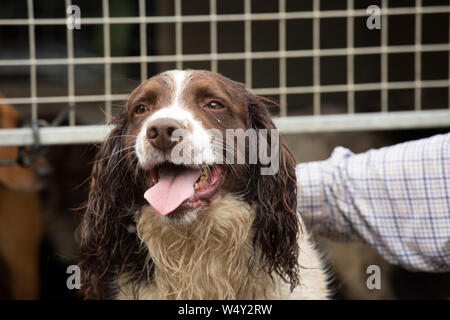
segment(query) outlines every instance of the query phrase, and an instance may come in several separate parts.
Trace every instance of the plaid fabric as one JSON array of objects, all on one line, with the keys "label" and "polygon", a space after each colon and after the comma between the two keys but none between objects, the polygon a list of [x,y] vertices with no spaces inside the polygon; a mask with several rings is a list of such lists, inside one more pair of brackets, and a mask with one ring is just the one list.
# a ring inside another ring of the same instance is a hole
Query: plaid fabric
[{"label": "plaid fabric", "polygon": [[342,147],[336,148],[328,160],[299,164],[296,169],[298,182],[298,209],[306,225],[312,233],[339,241],[363,241],[374,247],[389,263],[398,264],[410,270],[417,270],[433,272],[443,272],[450,271],[450,133],[370,151],[355,155],[349,150]]}]

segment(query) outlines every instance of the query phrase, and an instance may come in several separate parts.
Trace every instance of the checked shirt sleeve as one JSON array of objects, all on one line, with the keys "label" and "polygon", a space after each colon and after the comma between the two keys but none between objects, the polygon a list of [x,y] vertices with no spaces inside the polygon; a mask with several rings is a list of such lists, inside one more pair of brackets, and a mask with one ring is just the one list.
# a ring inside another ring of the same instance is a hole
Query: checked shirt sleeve
[{"label": "checked shirt sleeve", "polygon": [[359,154],[354,154],[349,150],[342,147],[335,148],[329,160],[299,164],[296,169],[298,184],[298,210],[311,233],[339,241],[363,241],[372,246],[388,261],[408,269],[432,272],[450,272],[450,134],[444,134],[374,150]]}]

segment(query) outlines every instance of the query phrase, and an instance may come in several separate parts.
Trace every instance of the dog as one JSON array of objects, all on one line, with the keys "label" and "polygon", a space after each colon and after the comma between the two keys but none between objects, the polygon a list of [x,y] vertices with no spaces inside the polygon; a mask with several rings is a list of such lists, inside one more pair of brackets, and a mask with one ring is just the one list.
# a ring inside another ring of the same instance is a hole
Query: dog
[{"label": "dog", "polygon": [[[0,166],[0,267],[2,271],[0,275],[0,296],[5,299],[38,299],[40,291],[39,268],[40,249],[42,238],[42,211],[38,192],[44,188],[48,177],[51,173],[51,168],[45,158],[40,157],[28,167],[23,167],[17,164]],[[7,129],[16,128],[18,124],[18,114],[16,109],[8,104],[0,104],[0,128]],[[17,159],[19,151],[17,146],[0,147],[0,159],[5,160]],[[0,98],[4,97],[0,93]]]},{"label": "dog", "polygon": [[[277,132],[267,108],[277,104],[266,98],[254,95],[245,85],[231,80],[217,73],[199,70],[172,70],[157,75],[144,82],[131,93],[123,111],[114,121],[112,130],[99,150],[92,173],[89,197],[80,230],[81,250],[82,293],[85,298],[116,299],[327,299],[329,295],[324,266],[296,211],[296,193],[295,160],[281,137],[260,133]],[[244,152],[224,138],[230,131],[243,133],[254,132],[258,141],[254,144],[247,135]],[[242,161],[242,157],[250,159],[256,152],[251,150],[256,144],[258,149],[256,154],[270,150],[271,157],[269,162],[258,159]]]}]

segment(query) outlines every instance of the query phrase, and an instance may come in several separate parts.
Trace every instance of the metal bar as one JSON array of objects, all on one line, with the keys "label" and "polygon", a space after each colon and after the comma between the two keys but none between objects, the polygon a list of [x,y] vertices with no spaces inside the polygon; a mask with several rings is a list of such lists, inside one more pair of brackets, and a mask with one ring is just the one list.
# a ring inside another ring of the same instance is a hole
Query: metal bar
[{"label": "metal bar", "polygon": [[[127,99],[128,95],[126,94],[112,94],[110,95],[88,95],[74,96],[73,99],[74,102],[87,102],[110,101],[122,101]],[[71,100],[70,97],[64,96],[57,96],[53,97],[38,97],[34,99],[37,103],[45,104],[60,103],[70,103]],[[29,104],[34,100],[30,97],[25,97],[21,98],[6,98],[0,99],[0,103],[19,104]]]},{"label": "metal bar", "polygon": [[[103,141],[109,132],[109,127],[105,125],[87,126],[82,126],[51,127],[43,127],[39,129],[40,135],[40,141],[41,145],[56,145],[69,144],[90,143],[94,143]],[[33,144],[33,133],[31,128],[21,128],[19,129],[0,129],[0,146],[24,146]]]},{"label": "metal bar", "polygon": [[[287,116],[287,96],[284,89],[285,89],[287,85],[287,81],[286,58],[284,55],[280,55],[279,62],[279,75],[280,97],[280,110],[281,110],[280,114],[282,117]],[[286,20],[282,17],[279,21],[279,50],[282,52],[286,52]],[[282,14],[286,12],[286,0],[279,0],[279,12]]]},{"label": "metal bar", "polygon": [[140,57],[141,62],[140,67],[140,71],[141,83],[148,79],[148,68],[146,59],[147,57],[147,24],[145,23],[146,11],[146,4],[145,0],[139,0],[139,17],[142,22],[140,24]]},{"label": "metal bar", "polygon": [[252,88],[252,51],[251,53],[252,31],[251,29],[252,27],[250,18],[251,14],[251,0],[244,0],[244,16],[246,17],[245,22],[245,51],[244,55],[245,61],[245,79],[246,85],[250,88]]},{"label": "metal bar", "polygon": [[[381,81],[384,85],[381,89],[381,112],[388,112],[388,85],[387,87],[388,79],[388,56],[387,52],[388,44],[388,16],[382,14],[381,31],[381,50],[382,48],[381,57]],[[388,0],[382,0],[382,10],[388,8]]]},{"label": "metal bar", "polygon": [[446,128],[450,127],[450,111],[446,109],[444,110],[434,110],[415,112],[417,111],[406,111],[382,113],[357,113],[349,115],[343,114],[336,115],[308,116],[298,116],[273,119],[275,123],[282,133],[287,134],[301,133],[324,132],[361,131],[384,130],[388,130],[428,128]]},{"label": "metal bar", "polygon": [[[354,84],[354,49],[353,51],[354,45],[354,19],[351,13],[354,9],[354,0],[347,0],[347,9],[349,12],[347,19],[347,48],[351,50],[347,56],[347,85],[352,88]],[[348,113],[350,114],[354,113],[355,109],[355,95],[354,90],[348,90],[347,95]]]},{"label": "metal bar", "polygon": [[34,62],[36,58],[35,33],[35,27],[32,23],[34,18],[33,0],[27,0],[27,6],[29,23],[28,27],[29,45],[29,49],[30,61],[33,62],[30,66],[30,80],[31,112],[31,118],[32,122],[36,122],[38,118],[38,106],[36,101],[37,95],[37,71],[36,65]]},{"label": "metal bar", "polygon": [[[424,44],[417,47],[414,45],[407,45],[391,46],[384,49],[380,47],[337,48],[335,49],[321,49],[320,51],[310,50],[301,50],[250,52],[220,53],[216,54],[217,60],[240,60],[248,58],[269,59],[278,59],[282,57],[290,58],[303,57],[312,57],[316,56],[320,57],[331,56],[345,56],[353,53],[355,55],[363,55],[387,53],[413,53],[417,50],[423,52],[450,51],[450,44]],[[15,66],[42,65],[65,65],[69,63],[78,64],[100,64],[109,63],[114,64],[125,63],[156,62],[173,62],[177,61],[177,55],[158,55],[142,57],[133,56],[115,57],[101,57],[75,58],[71,61],[65,58],[45,59],[36,59],[32,61],[28,59],[0,59],[0,66]],[[209,60],[213,59],[213,54],[188,54],[183,56],[183,61],[196,61]]]},{"label": "metal bar", "polygon": [[[261,95],[280,95],[283,91],[287,94],[321,93],[340,92],[345,92],[349,90],[358,91],[368,91],[379,90],[383,87],[389,86],[390,89],[413,89],[418,85],[422,88],[443,88],[448,87],[449,82],[446,78],[445,80],[423,80],[418,84],[414,81],[392,82],[387,84],[379,83],[367,83],[355,84],[351,87],[346,84],[340,85],[306,86],[279,88],[281,87],[269,88],[259,88],[253,89],[253,93]],[[74,96],[74,102],[120,101],[124,101],[128,98],[128,94],[111,94],[109,95],[88,95]],[[55,97],[38,97],[34,99],[37,103],[43,103],[47,104],[56,103],[66,103],[70,102],[69,97],[63,96],[57,96]],[[0,99],[0,103],[21,104],[29,104],[34,100],[28,96],[23,98],[6,98]]]},{"label": "metal bar", "polygon": [[[418,13],[422,14],[443,13],[450,12],[450,6],[428,6],[417,9],[413,7],[381,8],[381,15],[410,15]],[[201,22],[211,22],[211,15],[194,15],[182,16],[178,18],[176,16],[160,16],[146,17],[144,22],[152,24],[161,23],[173,23],[180,22],[184,23]],[[285,19],[312,19],[316,17],[321,18],[344,18],[348,16],[347,10],[328,10],[316,13],[313,11],[289,12],[286,13]],[[252,13],[248,15],[244,14],[229,14],[217,15],[216,21],[244,21],[248,20],[253,21],[276,20],[280,19],[280,13]],[[113,17],[108,19],[108,24],[139,24],[143,21],[138,17]],[[34,19],[30,24],[37,25],[66,25],[66,19],[58,18],[46,18],[44,19]],[[29,25],[30,23],[28,19],[0,19],[0,25]],[[100,17],[92,18],[82,18],[80,22],[84,25],[101,25],[105,23],[104,19]],[[350,14],[354,17],[363,17],[368,15],[365,9],[359,9],[354,11]]]},{"label": "metal bar", "polygon": [[[320,10],[320,0],[313,0],[313,11],[315,15],[313,19],[313,49],[314,53],[313,58],[313,84],[317,89],[320,85],[320,57],[318,54],[320,50],[320,20],[319,16]],[[320,115],[321,111],[321,96],[319,91],[314,91],[313,101],[314,115]]]},{"label": "metal bar", "polygon": [[175,38],[176,42],[175,47],[176,45],[176,68],[178,69],[182,69],[183,65],[183,52],[182,39],[183,35],[182,22],[182,13],[181,0],[175,0],[175,9],[176,27]]},{"label": "metal bar", "polygon": [[[421,44],[422,40],[422,17],[420,13],[416,13],[415,18],[415,44],[418,48]],[[422,66],[421,61],[422,56],[420,51],[416,50],[414,56],[415,54],[415,80],[417,84],[420,84],[421,78],[421,70]],[[419,85],[414,90],[414,106],[416,111],[421,110],[422,106],[422,89]],[[422,0],[416,0],[416,7],[422,7]]]},{"label": "metal bar", "polygon": [[[69,111],[68,115],[69,121],[69,125],[72,126],[76,125],[76,121],[75,98],[74,100],[75,92],[75,85],[74,64],[73,65],[74,54],[73,32],[70,28],[66,27],[67,47],[67,56],[68,60],[67,67],[68,95],[69,101]],[[66,0],[65,2],[66,8],[72,5],[72,0]]]},{"label": "metal bar", "polygon": [[217,44],[217,21],[215,20],[217,15],[217,0],[210,0],[210,14],[211,18],[210,27],[210,52],[212,57],[211,58],[211,70],[215,72],[217,72],[218,68],[217,51],[218,53]]},{"label": "metal bar", "polygon": [[[294,116],[274,118],[274,122],[282,134],[325,132],[362,131],[403,129],[424,128],[446,128],[450,127],[450,111],[446,109],[443,110],[411,111],[380,113],[358,113],[350,115],[341,114],[337,115],[309,116]],[[40,129],[41,145],[71,144],[92,143],[98,143],[104,140],[111,129],[111,126],[104,125],[94,126],[56,127],[45,127]],[[23,128],[19,129],[0,129],[0,146],[18,146],[31,145],[33,142],[33,134],[31,128]]]},{"label": "metal bar", "polygon": [[[387,86],[391,89],[411,89],[416,87],[417,83],[414,81],[406,81],[402,82],[391,82],[387,84],[381,83],[369,83],[355,84],[352,88],[345,84],[343,85],[326,85],[317,87],[315,86],[287,87],[285,92],[288,94],[321,93],[340,92],[345,92],[349,90],[358,91],[368,91],[379,90]],[[432,88],[447,87],[449,81],[445,80],[425,80],[420,83],[421,88]],[[258,89],[254,89],[253,92],[260,95],[273,95],[280,94],[280,88],[260,88]]]},{"label": "metal bar", "polygon": [[[110,38],[109,9],[109,0],[103,0],[102,2],[103,18],[106,20],[103,26],[104,48],[104,57],[108,59],[111,55]],[[104,85],[105,95],[111,95],[111,63],[105,61],[104,66]],[[111,101],[106,100],[105,103],[105,120],[108,124],[112,116],[112,106]]]}]

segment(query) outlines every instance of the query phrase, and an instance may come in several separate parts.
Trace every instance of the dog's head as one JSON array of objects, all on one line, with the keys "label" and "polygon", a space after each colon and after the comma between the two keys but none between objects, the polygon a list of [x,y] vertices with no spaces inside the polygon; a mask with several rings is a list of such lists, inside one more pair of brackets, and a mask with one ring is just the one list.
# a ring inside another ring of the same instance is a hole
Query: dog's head
[{"label": "dog's head", "polygon": [[296,211],[296,200],[295,161],[275,128],[268,111],[268,105],[276,105],[273,101],[253,94],[245,85],[235,82],[216,73],[205,71],[169,71],[150,78],[131,93],[123,113],[114,120],[114,127],[99,151],[92,175],[91,190],[82,228],[82,270],[85,274],[85,296],[105,296],[106,285],[112,275],[123,273],[141,275],[147,256],[135,234],[128,230],[134,226],[134,215],[142,206],[150,205],[169,223],[186,224],[195,223],[197,216],[227,193],[233,193],[256,208],[254,246],[261,254],[263,268],[270,273],[275,272],[294,287],[298,284],[296,240],[299,226]]}]

